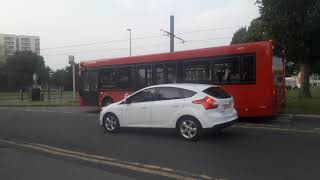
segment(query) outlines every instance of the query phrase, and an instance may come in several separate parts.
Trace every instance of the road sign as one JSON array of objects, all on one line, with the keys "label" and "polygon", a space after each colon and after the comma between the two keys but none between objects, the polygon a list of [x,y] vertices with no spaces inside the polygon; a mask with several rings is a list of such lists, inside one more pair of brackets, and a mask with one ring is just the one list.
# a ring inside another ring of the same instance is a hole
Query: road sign
[{"label": "road sign", "polygon": [[75,63],[74,58],[74,56],[72,55],[70,55],[68,56],[69,60],[69,64],[71,64],[71,65]]}]

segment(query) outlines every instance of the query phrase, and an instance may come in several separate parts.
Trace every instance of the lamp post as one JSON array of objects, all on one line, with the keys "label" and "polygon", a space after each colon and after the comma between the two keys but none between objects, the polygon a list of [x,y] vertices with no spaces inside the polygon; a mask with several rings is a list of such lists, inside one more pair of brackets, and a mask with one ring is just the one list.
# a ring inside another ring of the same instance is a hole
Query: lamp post
[{"label": "lamp post", "polygon": [[130,57],[131,55],[131,33],[132,29],[127,29],[128,32],[129,30],[129,34],[130,46]]},{"label": "lamp post", "polygon": [[73,101],[75,101],[76,94],[75,93],[75,65],[74,56],[73,55],[69,55],[69,64],[72,65],[72,69],[73,81]]}]

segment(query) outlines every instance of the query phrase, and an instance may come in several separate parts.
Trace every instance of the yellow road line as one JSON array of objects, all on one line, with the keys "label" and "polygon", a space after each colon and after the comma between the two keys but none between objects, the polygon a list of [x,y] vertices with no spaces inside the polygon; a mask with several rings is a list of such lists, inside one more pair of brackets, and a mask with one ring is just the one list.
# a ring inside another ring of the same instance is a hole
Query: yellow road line
[{"label": "yellow road line", "polygon": [[41,144],[31,143],[18,143],[10,140],[0,139],[0,143],[1,142],[13,145],[20,147],[27,148],[50,154],[67,157],[85,161],[90,162],[107,165],[114,167],[130,170],[138,172],[161,176],[168,178],[177,179],[195,180],[196,179],[226,179],[224,178],[214,178],[207,175],[198,175],[184,171],[179,172],[184,172],[183,174],[179,173],[178,174],[179,170],[175,170],[170,168],[151,165],[134,162],[125,161],[121,161],[114,158],[107,157],[88,154],[86,153],[69,150],[55,147]]}]

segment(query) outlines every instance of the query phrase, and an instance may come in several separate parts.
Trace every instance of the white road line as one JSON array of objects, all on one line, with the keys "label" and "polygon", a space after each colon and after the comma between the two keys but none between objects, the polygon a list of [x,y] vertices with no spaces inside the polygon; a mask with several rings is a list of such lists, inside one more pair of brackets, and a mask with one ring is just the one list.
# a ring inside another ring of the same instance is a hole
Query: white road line
[{"label": "white road line", "polygon": [[256,129],[273,130],[281,131],[292,132],[298,133],[315,134],[320,134],[320,132],[318,132],[314,130],[309,130],[293,129],[286,128],[274,127],[258,126],[251,126],[239,125],[235,125],[232,127],[248,128]]}]

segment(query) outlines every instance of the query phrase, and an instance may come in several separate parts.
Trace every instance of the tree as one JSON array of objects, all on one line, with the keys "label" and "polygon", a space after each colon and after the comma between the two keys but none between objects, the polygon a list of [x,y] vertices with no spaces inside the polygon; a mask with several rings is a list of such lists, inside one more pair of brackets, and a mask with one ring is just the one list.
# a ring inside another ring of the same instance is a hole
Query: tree
[{"label": "tree", "polygon": [[270,38],[266,31],[264,24],[260,17],[257,18],[251,21],[250,26],[248,28],[247,34],[247,38],[248,42],[252,42],[261,41],[270,40]]},{"label": "tree", "polygon": [[[60,87],[62,86],[64,90],[69,91],[71,91],[73,88],[73,80],[72,67],[71,65],[69,66],[64,67],[66,68],[56,70],[53,74],[52,80],[52,85],[56,87]],[[79,64],[76,64],[75,67],[75,72],[76,86],[77,88],[78,78],[79,78],[78,75],[79,68]]]},{"label": "tree", "polygon": [[232,39],[231,44],[243,43],[248,42],[247,33],[248,35],[246,27],[241,27],[241,28],[237,30],[234,34]]},{"label": "tree", "polygon": [[264,27],[263,21],[259,18],[255,18],[257,19],[252,20],[248,29],[245,27],[243,27],[237,30],[234,34],[232,39],[231,44],[243,43],[250,42],[262,41],[270,39]]},{"label": "tree", "polygon": [[262,21],[264,22],[264,27],[266,31],[275,42],[282,44],[285,48],[285,54],[287,58],[299,63],[302,76],[302,86],[300,95],[304,97],[311,97],[309,79],[312,65],[319,59],[319,47],[317,44],[320,40],[319,34],[320,30],[319,25],[320,17],[320,4],[319,0],[278,0],[256,0],[259,7]]},{"label": "tree", "polygon": [[37,72],[40,82],[45,79],[46,73],[46,68],[45,63],[43,57],[37,54],[30,51],[23,51],[21,52],[17,52],[13,55],[7,57],[7,61],[6,65],[8,81],[8,88],[11,90],[16,90],[24,88],[26,88],[32,85],[33,83],[32,75]]},{"label": "tree", "polygon": [[6,61],[6,56],[4,54],[4,49],[1,45],[0,48],[0,90],[7,90],[7,78]]}]

